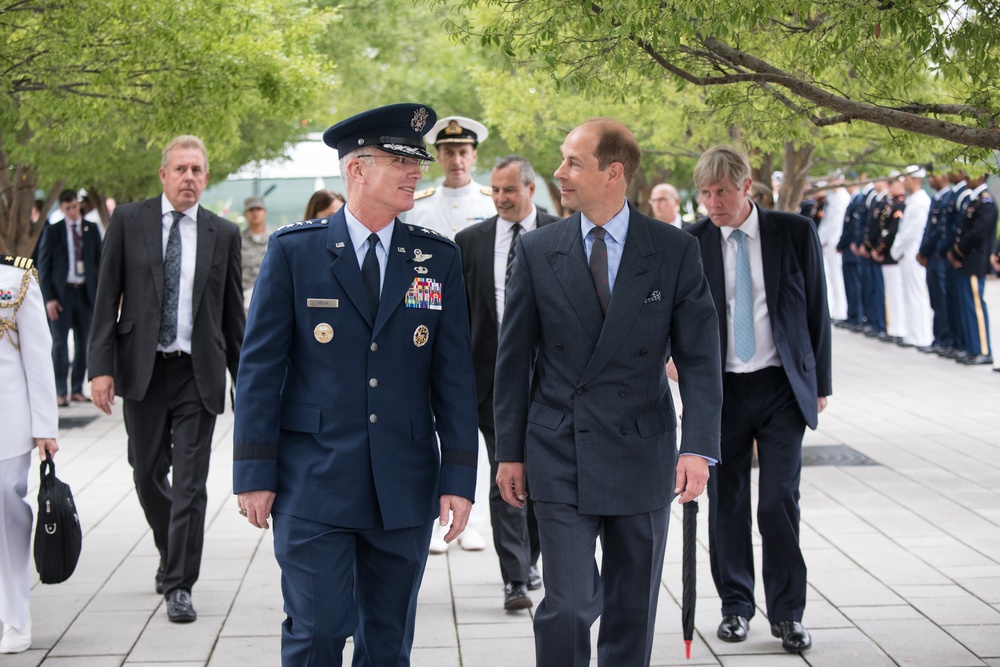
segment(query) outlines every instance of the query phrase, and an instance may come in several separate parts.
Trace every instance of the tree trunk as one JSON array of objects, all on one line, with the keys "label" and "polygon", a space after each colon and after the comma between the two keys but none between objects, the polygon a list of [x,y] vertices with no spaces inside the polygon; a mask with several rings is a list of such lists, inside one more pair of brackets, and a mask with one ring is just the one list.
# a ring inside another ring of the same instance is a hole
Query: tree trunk
[{"label": "tree trunk", "polygon": [[0,143],[0,254],[31,257],[46,221],[42,219],[33,224],[31,220],[31,214],[34,203],[34,194],[37,184],[37,177],[33,168],[29,165],[17,165],[11,168],[1,140]]},{"label": "tree trunk", "polygon": [[777,210],[793,212],[798,211],[807,182],[808,175],[813,163],[812,156],[814,147],[811,143],[797,148],[790,142],[786,142],[784,146],[784,177],[776,206]]},{"label": "tree trunk", "polygon": [[765,209],[773,209],[775,204],[775,199],[773,188],[774,157],[773,153],[761,153],[754,151],[751,155],[751,159],[759,158],[760,162],[759,168],[751,168],[751,176],[756,187],[760,187],[765,194],[756,202]]}]

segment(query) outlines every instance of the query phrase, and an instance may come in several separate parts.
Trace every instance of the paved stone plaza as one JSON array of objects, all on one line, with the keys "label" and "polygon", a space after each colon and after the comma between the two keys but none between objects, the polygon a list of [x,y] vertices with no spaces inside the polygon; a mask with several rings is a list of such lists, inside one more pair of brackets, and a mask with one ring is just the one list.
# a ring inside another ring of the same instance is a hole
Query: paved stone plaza
[{"label": "paved stone plaza", "polygon": [[[763,592],[747,643],[732,645],[715,639],[720,609],[707,565],[707,513],[700,514],[698,626],[691,659],[685,661],[680,622],[680,510],[675,510],[667,553],[652,664],[751,667],[790,664],[816,665],[1000,666],[1000,375],[987,367],[972,368],[834,329],[834,395],[817,431],[806,434],[807,454],[821,464],[804,467],[802,485],[802,540],[809,569],[810,592],[804,622],[813,633],[814,647],[801,657],[784,654],[763,616]],[[83,553],[77,572],[63,585],[33,585],[34,646],[28,653],[0,657],[1,667],[154,667],[261,667],[279,665],[281,598],[270,533],[254,530],[238,515],[231,491],[231,412],[219,418],[209,482],[209,513],[202,575],[192,595],[200,618],[192,625],[169,624],[162,599],[152,589],[158,558],[132,486],[119,400],[114,416],[105,417],[89,404],[63,409],[57,474],[73,487],[85,533]],[[530,612],[503,612],[500,570],[491,547],[476,554],[453,547],[446,556],[430,556],[421,594],[412,664],[431,667],[517,667],[534,665]],[[986,292],[994,316],[992,341],[1000,345],[1000,283],[990,280]],[[852,453],[840,444],[871,460],[868,465],[832,465]],[[38,473],[32,472],[29,496],[34,499]]]}]

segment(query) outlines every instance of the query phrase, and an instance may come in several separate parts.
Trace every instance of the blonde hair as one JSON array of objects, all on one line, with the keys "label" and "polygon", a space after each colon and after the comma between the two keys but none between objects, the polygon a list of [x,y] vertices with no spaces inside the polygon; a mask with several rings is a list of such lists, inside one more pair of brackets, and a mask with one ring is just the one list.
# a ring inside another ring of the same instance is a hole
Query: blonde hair
[{"label": "blonde hair", "polygon": [[747,157],[741,152],[729,146],[716,146],[704,152],[694,168],[693,178],[696,188],[700,189],[720,183],[728,179],[739,188],[751,175],[751,168]]},{"label": "blonde hair", "polygon": [[193,135],[180,135],[173,138],[164,148],[161,163],[161,168],[166,169],[168,165],[171,151],[176,148],[189,149],[193,148],[201,151],[204,158],[204,167],[206,172],[209,171],[206,147],[202,140],[198,137]]}]

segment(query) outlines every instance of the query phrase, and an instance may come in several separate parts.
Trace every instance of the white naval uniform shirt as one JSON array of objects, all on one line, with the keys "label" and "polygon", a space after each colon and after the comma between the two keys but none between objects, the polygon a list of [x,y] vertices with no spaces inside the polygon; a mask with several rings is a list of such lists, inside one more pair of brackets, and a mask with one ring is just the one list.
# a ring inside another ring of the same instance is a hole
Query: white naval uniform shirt
[{"label": "white naval uniform shirt", "polygon": [[405,223],[412,225],[422,227],[435,231],[451,239],[460,231],[471,225],[497,214],[491,195],[484,193],[484,187],[472,180],[466,185],[459,188],[437,187],[433,194],[415,201],[414,208],[407,213]]}]

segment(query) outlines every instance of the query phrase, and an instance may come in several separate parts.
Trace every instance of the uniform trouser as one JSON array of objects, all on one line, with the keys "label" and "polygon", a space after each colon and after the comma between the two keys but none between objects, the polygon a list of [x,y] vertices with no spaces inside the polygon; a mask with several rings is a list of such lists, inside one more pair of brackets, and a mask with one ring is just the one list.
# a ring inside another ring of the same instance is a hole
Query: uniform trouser
[{"label": "uniform trouser", "polygon": [[947,301],[948,315],[950,326],[955,342],[954,348],[965,352],[969,352],[971,344],[968,338],[966,319],[963,310],[964,304],[968,301],[969,285],[969,277],[963,275],[949,263],[946,269]]},{"label": "uniform trouser", "polygon": [[823,248],[823,253],[830,317],[835,320],[845,320],[847,316],[847,306],[844,279],[842,267],[842,258],[834,246],[829,245]]},{"label": "uniform trouser", "polygon": [[857,258],[852,256],[852,261],[844,261],[842,265],[843,275],[847,304],[847,321],[856,324],[862,323],[864,319],[864,313],[862,267]]},{"label": "uniform trouser", "polygon": [[933,341],[932,319],[933,317],[929,299],[926,269],[916,261],[915,257],[904,257],[899,264],[902,281],[903,295],[907,320],[906,325],[906,332],[907,342],[920,347],[930,346]]},{"label": "uniform trouser", "polygon": [[935,254],[928,260],[926,275],[928,296],[933,313],[933,346],[943,348],[951,348],[955,346],[955,341],[948,310],[947,284],[946,269],[949,263],[943,258]]},{"label": "uniform trouser", "polygon": [[493,413],[493,393],[479,405],[479,428],[483,434],[490,463],[489,505],[494,546],[498,556],[502,578],[505,583],[512,581],[528,583],[529,568],[537,563],[540,552],[537,524],[532,501],[528,499],[524,508],[517,508],[504,501],[495,482],[499,464],[495,459],[495,427]]},{"label": "uniform trouser", "polygon": [[966,351],[972,356],[991,355],[991,349],[987,306],[983,299],[985,277],[975,276],[963,276],[965,283],[959,298],[963,332],[963,337],[967,342]]},{"label": "uniform trouser", "polygon": [[[205,409],[195,383],[190,356],[164,358],[157,352],[151,381],[145,397],[140,401],[125,399],[123,408],[128,440],[128,453],[138,497],[160,555],[160,565],[165,571],[163,590],[169,592],[175,589],[191,590],[199,575],[203,544],[207,497],[206,485],[213,433],[216,417]],[[173,466],[172,484],[167,477]]]},{"label": "uniform trouser", "polygon": [[74,338],[74,354],[70,387],[71,393],[81,393],[86,378],[88,341],[92,317],[92,309],[85,285],[67,284],[60,304],[63,309],[58,315],[58,319],[49,322],[53,341],[52,354],[56,385],[57,396],[65,396],[69,393],[67,389],[67,377],[69,373],[68,342],[68,334],[72,330]]},{"label": "uniform trouser", "polygon": [[[573,505],[536,501],[535,508],[545,566],[543,572],[545,595],[535,614],[534,627],[537,667],[589,667],[591,650],[590,628],[600,615],[601,621],[597,644],[599,667],[638,667],[650,664],[656,610],[659,593],[669,518],[669,506],[643,514],[623,516],[581,515]],[[599,537],[602,545],[603,561],[599,570],[595,556],[596,541]],[[672,479],[663,482],[674,484]]]},{"label": "uniform trouser", "polygon": [[283,667],[339,667],[343,662],[342,654],[347,638],[354,636],[353,667],[405,667],[409,665],[415,625],[417,597],[426,562],[433,523],[397,530],[340,528],[281,513],[273,513],[275,555],[282,572],[281,583],[286,618],[282,625],[281,652]]},{"label": "uniform trouser", "polygon": [[882,265],[881,269],[883,277],[885,296],[887,331],[888,335],[904,338],[909,334],[906,328],[907,317],[903,289],[902,276],[899,265]]},{"label": "uniform trouser", "polygon": [[886,332],[886,321],[884,283],[881,265],[868,258],[861,258],[864,312],[866,323],[880,332]]},{"label": "uniform trouser", "polygon": [[722,422],[721,463],[712,470],[708,486],[710,563],[714,582],[722,603],[721,612],[753,618],[755,610],[754,587],[755,583],[751,507],[751,471],[755,439],[759,457],[758,526],[762,539],[762,570],[768,618],[772,624],[787,620],[801,621],[806,601],[806,567],[799,543],[799,488],[805,423],[783,368],[777,367],[744,374],[725,373]]},{"label": "uniform trouser", "polygon": [[32,453],[28,452],[22,455],[0,461],[0,560],[0,621],[19,629],[24,630],[30,620],[29,604],[30,584],[30,546],[32,522],[32,509],[25,499],[27,491],[27,481]]}]

